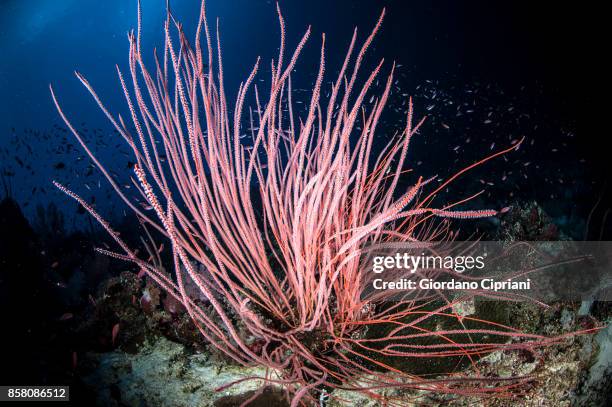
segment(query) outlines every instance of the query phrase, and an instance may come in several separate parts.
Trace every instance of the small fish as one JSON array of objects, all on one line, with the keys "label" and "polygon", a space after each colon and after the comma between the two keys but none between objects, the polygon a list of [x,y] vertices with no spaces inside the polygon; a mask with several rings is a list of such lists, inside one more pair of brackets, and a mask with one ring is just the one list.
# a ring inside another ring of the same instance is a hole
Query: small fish
[{"label": "small fish", "polygon": [[73,318],[73,314],[71,313],[65,313],[58,319],[61,321],[65,321]]},{"label": "small fish", "polygon": [[144,210],[149,211],[153,209],[153,207],[147,203],[143,202],[139,202],[140,205]]},{"label": "small fish", "polygon": [[112,344],[114,347],[116,339],[119,332],[119,323],[117,323],[113,326],[111,336],[112,334]]}]

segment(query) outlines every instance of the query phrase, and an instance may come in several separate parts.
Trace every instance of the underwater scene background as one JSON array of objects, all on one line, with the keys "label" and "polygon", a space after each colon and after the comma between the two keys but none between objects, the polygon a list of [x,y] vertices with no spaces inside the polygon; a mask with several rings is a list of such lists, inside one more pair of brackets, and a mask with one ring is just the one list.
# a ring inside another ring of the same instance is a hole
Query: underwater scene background
[{"label": "underwater scene background", "polygon": [[[224,384],[261,372],[240,370],[208,347],[181,305],[140,274],[138,268],[95,252],[94,247],[112,247],[114,242],[84,208],[52,185],[54,180],[76,192],[119,232],[129,246],[147,254],[140,223],[90,160],[57,113],[48,87],[51,83],[65,113],[124,193],[134,193],[134,156],[74,74],[75,70],[85,75],[111,113],[132,121],[114,64],[128,74],[129,31],[137,26],[137,0],[4,0],[0,2],[0,169],[3,188],[0,192],[0,305],[3,317],[1,385],[70,385],[73,405],[238,405],[252,398],[253,405],[289,405],[292,399],[273,386],[258,394],[252,386],[225,391]],[[427,118],[411,142],[407,160],[415,173],[441,181],[466,166],[524,138],[518,149],[475,168],[436,196],[443,202],[485,191],[465,205],[463,209],[510,208],[504,215],[460,223],[460,237],[479,236],[485,240],[611,240],[612,234],[609,150],[606,146],[605,115],[595,114],[601,52],[597,10],[550,2],[508,1],[291,0],[279,2],[286,25],[286,39],[290,53],[309,25],[314,33],[291,74],[295,114],[306,115],[319,69],[321,32],[326,34],[326,74],[322,90],[326,97],[342,63],[355,26],[362,42],[385,7],[385,19],[365,58],[363,71],[369,74],[384,57],[386,70],[372,85],[372,93],[383,92],[390,64],[396,64],[386,109],[379,120],[371,155],[378,154],[404,126],[411,96],[416,119]],[[599,334],[576,338],[540,357],[560,372],[556,381],[533,383],[522,399],[488,400],[447,399],[440,395],[413,402],[415,406],[471,403],[491,405],[610,405],[612,333],[604,327]],[[271,61],[279,53],[277,3],[267,0],[208,0],[207,15],[212,28],[219,18],[226,96],[232,102],[259,55],[263,59],[255,83],[263,93],[270,87]],[[606,328],[611,316],[609,302],[595,302],[585,314],[580,303],[560,302],[541,314],[530,307],[485,311],[492,318],[511,319],[524,330],[552,335],[593,327],[586,315]],[[165,0],[142,0],[142,47],[144,63],[154,67],[153,49],[164,50]],[[173,0],[169,7],[191,40],[199,20],[199,0]],[[334,394],[329,388],[303,405],[394,405],[389,401]],[[513,375],[532,359],[491,362],[489,374]],[[171,270],[172,253],[160,250],[159,262]],[[363,107],[372,108],[378,100],[368,94]],[[151,212],[147,201],[134,199],[133,203]],[[401,191],[412,184],[401,180]]]}]

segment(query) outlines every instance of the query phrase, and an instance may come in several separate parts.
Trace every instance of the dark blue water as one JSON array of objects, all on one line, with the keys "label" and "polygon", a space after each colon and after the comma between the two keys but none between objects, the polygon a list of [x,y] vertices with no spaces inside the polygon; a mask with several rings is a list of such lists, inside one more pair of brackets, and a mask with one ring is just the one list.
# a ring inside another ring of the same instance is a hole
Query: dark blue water
[{"label": "dark blue water", "polygon": [[[585,44],[591,42],[590,31],[578,25],[581,15],[575,7],[528,2],[452,1],[423,2],[411,1],[280,1],[287,26],[289,50],[310,23],[314,32],[295,74],[295,88],[310,89],[316,73],[321,32],[327,33],[328,74],[331,79],[343,57],[354,26],[359,26],[362,39],[372,26],[384,6],[388,13],[382,30],[368,56],[367,68],[385,57],[387,70],[393,60],[398,64],[397,79],[383,124],[383,137],[402,127],[407,95],[414,95],[417,114],[430,116],[411,153],[414,165],[425,175],[445,175],[525,135],[526,141],[520,151],[478,170],[448,192],[450,199],[487,188],[479,204],[493,207],[519,201],[536,200],[572,232],[584,227],[586,215],[601,194],[606,195],[606,155],[593,146],[593,129],[585,125],[581,112],[590,99],[584,93],[584,67],[594,58]],[[66,213],[69,224],[82,225],[82,216],[74,204],[52,188],[52,178],[70,185],[109,217],[122,218],[124,209],[59,120],[47,89],[52,82],[67,114],[107,166],[127,184],[130,160],[122,143],[73,74],[74,69],[84,74],[97,90],[111,112],[129,117],[115,70],[115,63],[127,72],[127,32],[136,26],[136,0],[62,0],[3,0],[0,9],[0,95],[0,169],[14,196],[31,217],[37,205],[54,202]],[[212,26],[219,16],[228,96],[233,95],[259,55],[268,61],[277,55],[278,31],[274,2],[265,0],[208,1],[208,16]],[[166,11],[164,0],[143,0],[143,51],[163,46],[162,29]],[[199,1],[171,1],[172,12],[184,25],[189,36],[194,32],[199,10]],[[606,206],[605,199],[598,215],[602,216]],[[263,69],[261,78],[268,80],[267,71]]]}]

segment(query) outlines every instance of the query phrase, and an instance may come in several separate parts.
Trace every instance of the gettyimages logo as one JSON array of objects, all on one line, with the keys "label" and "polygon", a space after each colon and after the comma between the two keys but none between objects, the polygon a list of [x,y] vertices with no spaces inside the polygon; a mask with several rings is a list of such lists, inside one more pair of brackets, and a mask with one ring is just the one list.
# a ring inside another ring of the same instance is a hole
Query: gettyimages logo
[{"label": "gettyimages logo", "polygon": [[485,268],[485,263],[486,253],[478,256],[453,256],[427,255],[423,253],[415,256],[408,253],[397,253],[393,256],[374,256],[372,260],[373,264],[372,271],[378,274],[390,269],[397,270],[404,270],[414,274],[420,269],[449,269],[458,273],[462,273],[467,270],[481,270]]}]

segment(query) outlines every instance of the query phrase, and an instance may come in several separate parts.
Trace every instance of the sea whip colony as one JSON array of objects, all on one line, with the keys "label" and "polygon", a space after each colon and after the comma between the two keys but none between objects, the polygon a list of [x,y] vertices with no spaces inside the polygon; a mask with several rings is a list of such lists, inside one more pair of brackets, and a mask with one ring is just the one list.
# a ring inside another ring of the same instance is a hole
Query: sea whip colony
[{"label": "sea whip colony", "polygon": [[[363,296],[365,285],[360,255],[365,244],[453,239],[449,219],[490,217],[500,213],[495,210],[460,211],[450,209],[470,198],[435,208],[431,206],[436,193],[469,169],[515,148],[516,144],[469,166],[433,188],[433,179],[419,179],[406,191],[396,191],[400,177],[406,173],[408,146],[424,120],[414,123],[412,101],[408,106],[406,127],[376,155],[371,152],[380,117],[391,90],[394,66],[388,76],[384,90],[367,109],[363,101],[383,67],[383,60],[359,85],[357,78],[364,56],[383,20],[384,13],[356,53],[357,29],[328,97],[322,97],[326,36],[322,34],[319,70],[305,117],[298,117],[293,108],[291,74],[311,32],[309,27],[291,56],[285,55],[285,23],[277,6],[281,32],[279,56],[271,62],[270,88],[264,94],[253,83],[261,63],[258,59],[232,105],[226,100],[219,28],[214,45],[203,1],[194,45],[190,44],[170,12],[166,21],[163,57],[154,52],[155,72],[146,69],[141,52],[141,12],[138,4],[138,31],[129,33],[129,80],[116,68],[134,126],[130,130],[121,117],[113,118],[83,74],[76,75],[132,150],[136,161],[134,185],[156,215],[153,219],[127,196],[85,144],[60,107],[52,88],[52,97],[63,120],[124,202],[147,224],[158,230],[171,244],[175,277],[169,278],[157,264],[140,259],[97,212],[76,194],[58,183],[54,185],[84,206],[116,241],[123,252],[97,251],[135,264],[170,295],[182,303],[207,342],[239,364],[266,366],[267,376],[245,378],[284,387],[294,406],[337,388],[358,391],[379,399],[383,388],[412,389],[402,397],[414,399],[428,392],[475,396],[515,396],[531,377],[496,378],[451,374],[427,377],[411,374],[391,365],[388,359],[430,360],[460,356],[474,365],[477,358],[498,350],[529,350],[561,340],[522,333],[513,328],[464,316],[485,325],[479,329],[432,329],[431,320],[459,319],[450,300],[432,297],[418,301],[385,302],[384,295],[368,299]],[[255,107],[249,110],[250,141],[241,143],[245,99],[252,88]],[[208,303],[204,305],[187,293],[186,284],[195,285]],[[483,343],[473,338],[487,334],[499,340]],[[385,396],[386,404],[403,403],[399,396]],[[170,32],[176,28],[178,45]]]}]

